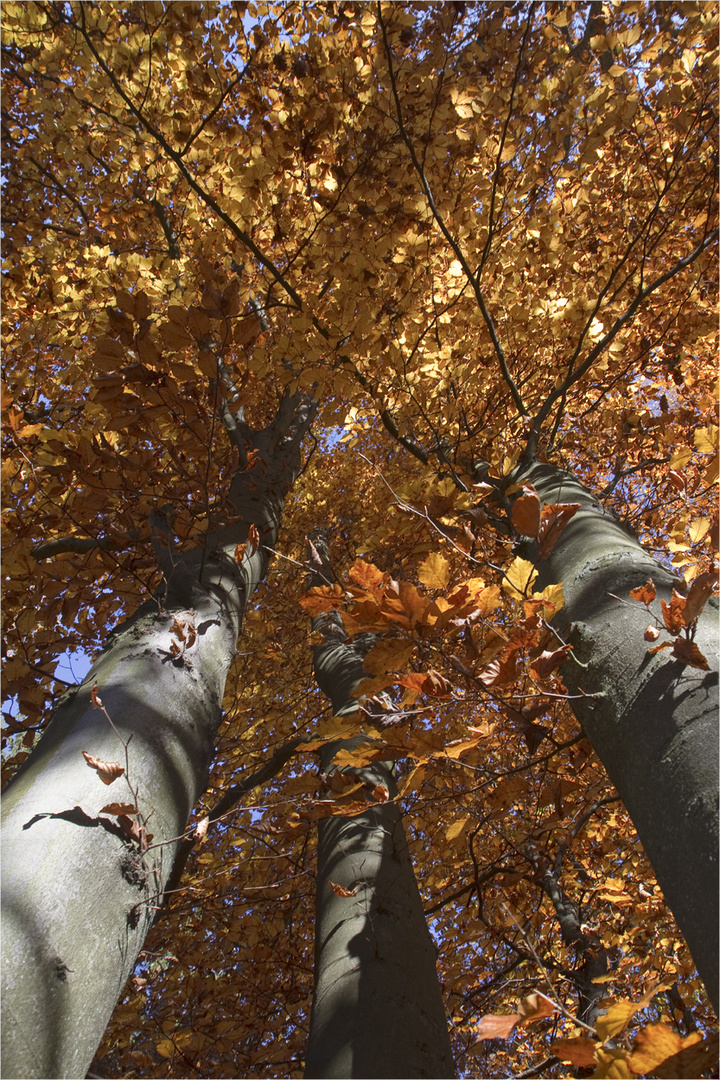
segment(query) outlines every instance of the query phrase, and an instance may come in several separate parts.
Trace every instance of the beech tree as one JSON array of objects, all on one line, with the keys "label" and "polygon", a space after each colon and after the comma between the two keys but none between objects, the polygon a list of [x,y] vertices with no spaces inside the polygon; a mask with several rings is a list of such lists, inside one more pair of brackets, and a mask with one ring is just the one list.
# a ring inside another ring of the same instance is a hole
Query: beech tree
[{"label": "beech tree", "polygon": [[[717,10],[712,3],[381,4],[38,3],[4,4],[4,459],[5,858],[4,1043],[5,1068],[23,1075],[76,1075],[86,1068],[117,996],[121,996],[91,1071],[97,1075],[301,1076],[310,1026],[316,834],[354,829],[331,760],[360,771],[398,762],[386,801],[367,788],[367,815],[401,816],[435,944],[456,1069],[464,1075],[700,1075],[712,1067],[717,960],[716,543]],[[335,713],[315,687],[307,622],[331,614],[349,649],[367,633],[379,637],[348,691],[359,707]],[[326,524],[337,581],[307,590],[305,536]],[[59,657],[96,660],[80,686],[63,686]],[[274,558],[257,608],[245,605]],[[320,861],[318,895],[336,898]],[[385,694],[394,722],[372,703]]]}]

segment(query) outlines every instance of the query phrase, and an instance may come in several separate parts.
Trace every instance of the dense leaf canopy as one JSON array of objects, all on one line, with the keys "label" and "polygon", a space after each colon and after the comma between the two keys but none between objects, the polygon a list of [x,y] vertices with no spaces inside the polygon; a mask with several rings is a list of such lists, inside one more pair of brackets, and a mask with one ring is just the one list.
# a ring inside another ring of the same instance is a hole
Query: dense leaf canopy
[{"label": "dense leaf canopy", "polygon": [[[94,654],[110,627],[160,586],[148,517],[165,506],[180,550],[203,544],[203,534],[229,520],[225,479],[237,463],[226,422],[240,407],[254,426],[269,421],[284,388],[309,388],[321,403],[304,473],[286,501],[284,535],[259,602],[247,615],[227,689],[218,752],[199,820],[231,786],[299,734],[328,739],[343,731],[312,682],[310,616],[341,603],[347,629],[384,634],[368,661],[368,695],[393,687],[404,720],[382,734],[385,756],[397,757],[401,797],[422,897],[436,943],[458,1070],[464,1076],[507,1076],[549,1059],[544,1076],[576,1075],[586,1043],[564,1049],[553,1040],[578,1038],[576,960],[541,878],[550,865],[609,961],[603,1040],[629,1024],[660,1023],[674,1053],[711,1022],[703,991],[624,810],[566,703],[557,645],[543,627],[563,600],[556,588],[537,595],[485,479],[506,476],[525,451],[573,469],[682,578],[707,573],[717,550],[716,277],[717,6],[712,3],[284,3],[280,4],[7,2],[3,4],[3,330],[5,770],[11,776],[35,743],[62,686],[58,659]],[[199,840],[110,1024],[95,1067],[105,1076],[300,1076],[311,1001],[315,822],[324,812],[312,742]],[[339,586],[307,594],[305,536],[326,527]],[[628,1064],[623,1050],[598,1050],[595,1076],[644,1075],[661,1035],[647,1027]],[[516,1029],[486,1026],[538,990],[566,1009]],[[532,492],[514,520],[516,535],[532,531]]]}]

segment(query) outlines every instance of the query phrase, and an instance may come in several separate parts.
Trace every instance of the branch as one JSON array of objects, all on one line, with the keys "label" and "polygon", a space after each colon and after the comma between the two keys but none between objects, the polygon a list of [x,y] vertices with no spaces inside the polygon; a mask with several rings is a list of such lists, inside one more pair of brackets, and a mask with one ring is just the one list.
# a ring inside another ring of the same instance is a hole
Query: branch
[{"label": "branch", "polygon": [[517,387],[509,371],[503,348],[499,340],[492,316],[487,308],[479,283],[479,278],[472,270],[461,248],[448,229],[443,218],[438,209],[421,163],[418,158],[413,144],[406,130],[392,62],[392,56],[379,0],[377,6],[378,19],[381,29],[400,135],[408,150],[413,165],[417,173],[429,207],[442,233],[459,262],[473,290],[477,302],[489,332],[503,377],[510,390],[515,405],[521,415],[528,416],[528,410],[524,404]]},{"label": "branch", "polygon": [[83,553],[98,548],[106,551],[121,550],[120,546],[114,541],[106,537],[96,538],[63,537],[36,545],[30,552],[38,562],[65,553]]},{"label": "branch", "polygon": [[712,233],[705,237],[690,254],[679,260],[665,272],[644,288],[639,290],[631,303],[624,313],[618,317],[611,328],[593,348],[580,366],[569,373],[561,385],[553,389],[535,418],[532,427],[524,457],[526,461],[534,457],[542,425],[552,409],[555,402],[566,394],[569,388],[586,374],[598,357],[617,335],[624,326],[633,320],[642,303],[654,292],[697,260],[702,253],[718,239],[720,229],[715,229]]},{"label": "branch", "polygon": [[302,300],[297,292],[286,280],[281,272],[253,241],[219,205],[194,177],[185,164],[182,158],[182,153],[174,150],[159,130],[155,128],[120,85],[111,70],[101,57],[87,29],[85,19],[85,6],[80,5],[81,25],[68,20],[68,24],[81,33],[84,40],[111,85],[122,100],[127,109],[131,112],[174,163],[191,188],[200,198],[219,217],[232,233],[256,258],[282,287],[298,310],[303,310]]},{"label": "branch", "polygon": [[292,739],[277,750],[264,765],[237,784],[233,785],[201,821],[197,823],[189,834],[181,839],[171,873],[163,893],[163,897],[176,890],[181,879],[188,859],[197,841],[206,835],[209,826],[222,819],[240,800],[245,794],[267,782],[277,775],[302,743],[309,741],[313,736],[306,736]]},{"label": "branch", "polygon": [[169,257],[175,259],[180,258],[180,250],[176,236],[167,216],[165,209],[156,198],[152,198],[152,204],[153,208],[162,226],[168,245],[168,249]]}]

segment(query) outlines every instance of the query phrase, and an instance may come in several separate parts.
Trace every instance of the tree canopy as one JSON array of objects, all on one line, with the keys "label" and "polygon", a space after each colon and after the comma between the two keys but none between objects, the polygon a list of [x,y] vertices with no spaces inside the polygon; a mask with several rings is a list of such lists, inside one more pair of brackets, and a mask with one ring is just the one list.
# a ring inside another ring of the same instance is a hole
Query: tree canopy
[{"label": "tree canopy", "polygon": [[[158,590],[157,513],[162,510],[176,550],[203,549],[206,535],[232,522],[227,476],[256,464],[242,430],[269,424],[285,391],[305,390],[320,402],[302,474],[285,500],[284,528],[267,579],[245,621],[223,700],[224,718],[209,787],[188,830],[193,849],[111,1021],[94,1067],[102,1076],[301,1076],[311,1001],[316,821],[363,807],[353,789],[318,790],[317,748],[361,726],[368,742],[345,765],[394,758],[409,845],[438,960],[458,1072],[464,1076],[541,1075],[697,1075],[710,1066],[712,1015],[700,981],[624,808],[573,714],[563,667],[573,650],[547,627],[564,602],[558,582],[537,584],[523,536],[550,551],[573,507],[542,508],[533,486],[507,491],[512,468],[536,458],[571,470],[677,578],[677,598],[656,624],[651,584],[621,599],[648,608],[647,649],[702,673],[710,661],[693,641],[695,621],[710,596],[717,549],[717,5],[713,3],[391,3],[3,3],[3,524],[4,773],[10,778],[34,748],[62,685],[59,658],[96,654],[110,628]],[[367,701],[390,691],[399,713],[391,727],[335,718],[312,678],[312,617],[340,608],[346,633],[383,635],[365,660]],[[327,529],[336,582],[308,591],[306,536]],[[221,798],[273,759],[278,765],[218,820],[206,821]],[[607,1000],[587,1030],[573,1019],[596,986]],[[560,915],[572,903],[585,937],[581,956]]]}]

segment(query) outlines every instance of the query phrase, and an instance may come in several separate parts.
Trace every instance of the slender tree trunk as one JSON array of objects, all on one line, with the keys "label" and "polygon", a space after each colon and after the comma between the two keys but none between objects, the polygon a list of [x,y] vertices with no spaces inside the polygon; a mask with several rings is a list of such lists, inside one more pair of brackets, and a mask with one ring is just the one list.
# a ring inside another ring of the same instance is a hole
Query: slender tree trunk
[{"label": "slender tree trunk", "polygon": [[[176,557],[168,549],[162,558],[167,585],[164,597],[149,602],[115,632],[80,688],[62,699],[38,747],[5,790],[2,807],[2,1063],[4,1077],[84,1077],[161,900],[180,836],[193,806],[206,786],[228,669],[234,657],[246,602],[266,572],[269,555],[262,545],[275,546],[284,497],[300,470],[300,443],[314,416],[314,404],[297,397],[283,400],[271,426],[251,435],[260,455],[254,469],[235,475],[229,491],[240,520],[210,537],[207,546]],[[83,758],[83,751],[103,761],[126,763],[126,743],[128,774],[106,787]],[[127,816],[125,824],[104,806],[118,802],[135,803],[141,817]],[[147,851],[144,838],[126,831],[132,821],[154,836]],[[96,683],[103,708],[92,707],[91,689]],[[238,543],[248,545],[238,562],[235,557]]]},{"label": "slender tree trunk", "polygon": [[[562,670],[575,713],[626,806],[663,891],[716,1009],[718,986],[718,603],[712,599],[698,619],[695,641],[712,670],[704,671],[673,658],[668,649],[650,657],[643,634],[655,616],[663,626],[660,600],[669,603],[678,580],[651,557],[574,476],[555,467],[538,463],[517,470],[511,480],[533,483],[544,503],[581,503],[581,508],[567,525],[547,558],[541,560],[536,544],[529,544],[526,554],[540,570],[537,586],[561,582],[566,602],[554,624],[575,649]],[[643,584],[652,577],[658,593],[649,613],[643,604],[629,598],[630,590]]]},{"label": "slender tree trunk", "polygon": [[[389,800],[353,817],[333,816],[319,822],[314,995],[305,1074],[309,1078],[440,1078],[454,1075],[447,1023],[436,971],[436,953],[422,907],[399,808],[393,800],[397,794],[391,763],[377,761],[351,771],[354,779],[362,781],[368,794],[379,787],[388,792]],[[363,658],[376,639],[366,634],[346,644],[339,614],[333,613],[313,619],[313,629],[323,630],[327,641],[314,649],[315,674],[320,688],[331,699],[335,716],[354,714],[359,706],[351,694],[362,678]],[[329,777],[338,769],[333,760],[338,750],[368,747],[363,737],[333,743],[321,749],[322,770]],[[312,584],[319,584],[331,576],[325,551],[323,558],[325,578],[316,577]],[[332,884],[353,895],[338,895]]]}]

